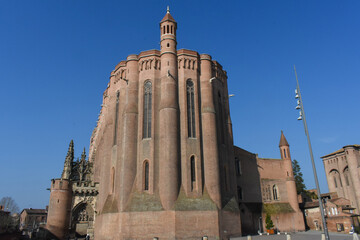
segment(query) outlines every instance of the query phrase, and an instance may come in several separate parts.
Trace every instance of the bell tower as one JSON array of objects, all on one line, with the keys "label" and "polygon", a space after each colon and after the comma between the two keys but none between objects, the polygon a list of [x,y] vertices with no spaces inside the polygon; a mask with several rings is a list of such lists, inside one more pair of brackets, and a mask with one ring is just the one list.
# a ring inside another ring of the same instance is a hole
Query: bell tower
[{"label": "bell tower", "polygon": [[178,196],[179,190],[179,168],[180,164],[179,153],[179,111],[178,88],[178,71],[176,43],[176,32],[177,24],[173,17],[172,17],[168,8],[166,14],[160,23],[161,37],[161,49],[160,53],[161,67],[160,73],[161,81],[161,93],[159,110],[160,124],[163,128],[160,132],[160,156],[159,160],[160,166],[159,173],[159,190],[161,203],[166,210],[170,210],[173,206]]},{"label": "bell tower", "polygon": [[170,12],[169,7],[167,7],[167,12],[163,19],[162,19],[160,23],[161,43],[160,42],[161,48],[161,54],[172,53],[176,55],[176,44],[177,46],[176,37],[177,23],[171,15]]}]

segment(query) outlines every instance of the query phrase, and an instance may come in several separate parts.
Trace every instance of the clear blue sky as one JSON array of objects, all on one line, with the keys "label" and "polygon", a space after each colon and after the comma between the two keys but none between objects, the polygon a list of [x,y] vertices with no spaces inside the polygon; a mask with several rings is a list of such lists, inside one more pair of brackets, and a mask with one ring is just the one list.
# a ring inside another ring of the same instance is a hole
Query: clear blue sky
[{"label": "clear blue sky", "polygon": [[262,157],[279,158],[278,145],[282,129],[291,147],[292,158],[299,161],[304,174],[305,182],[309,189],[315,187],[311,168],[310,159],[302,122],[297,121],[298,113],[295,109],[294,91],[296,84],[293,69],[294,63],[297,68],[322,191],[328,191],[322,163],[320,157],[350,144],[359,144],[359,140],[360,40],[360,0],[338,1],[267,1],[217,1],[213,0],[199,1],[188,0],[176,1],[155,0],[149,1],[93,1],[87,0],[39,1],[14,0],[0,2],[0,133],[0,197],[12,196],[21,208],[43,208],[48,204],[50,179],[60,177],[69,142],[74,139],[76,156],[80,157],[83,146],[88,150],[90,136],[95,126],[102,99],[110,74],[116,64],[128,55],[150,49],[159,49],[159,23],[166,11],[166,6],[170,4],[171,12],[178,23],[178,47],[210,54],[228,71],[229,93],[236,95],[230,99],[235,144]]}]

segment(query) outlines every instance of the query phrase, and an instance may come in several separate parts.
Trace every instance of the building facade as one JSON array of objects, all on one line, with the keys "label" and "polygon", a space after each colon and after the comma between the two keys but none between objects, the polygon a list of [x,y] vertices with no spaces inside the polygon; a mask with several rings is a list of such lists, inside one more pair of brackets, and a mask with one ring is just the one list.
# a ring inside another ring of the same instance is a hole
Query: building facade
[{"label": "building facade", "polygon": [[200,54],[195,51],[184,49],[178,50],[176,37],[177,23],[168,11],[160,23],[160,50],[145,51],[137,55],[129,55],[126,60],[119,63],[111,74],[109,85],[104,94],[103,104],[98,126],[93,136],[89,156],[95,159],[95,180],[100,182],[97,203],[98,214],[95,223],[95,236],[100,239],[147,239],[155,237],[162,239],[197,239],[205,235],[212,239],[240,235],[240,215],[237,206],[232,134],[228,99],[227,76],[221,65],[206,54]]},{"label": "building facade", "polygon": [[[338,197],[336,192],[331,193],[321,194],[321,196],[324,208],[324,212],[327,225],[328,231],[333,232],[337,232],[348,233],[353,230],[357,230],[359,226],[359,216],[354,213],[354,208],[350,206],[350,200],[340,197]],[[309,230],[322,230],[323,228],[322,220],[319,205],[319,201],[317,200],[315,201],[308,201],[304,203],[304,213],[306,220],[306,224]]]},{"label": "building facade", "polygon": [[230,115],[227,74],[220,64],[209,55],[186,49],[177,49],[177,23],[168,11],[160,23],[160,50],[148,50],[135,55],[129,55],[127,59],[117,64],[111,73],[108,85],[103,94],[103,100],[97,124],[91,136],[88,160],[84,151],[80,161],[74,161],[73,141],[70,145],[61,178],[52,179],[47,229],[61,239],[74,234],[80,235],[89,234],[96,239],[198,239],[205,236],[209,239],[223,239],[264,230],[265,215],[270,212],[278,229],[282,231],[304,230],[304,223],[298,205],[288,143],[282,133],[280,143],[281,159],[263,159],[233,145],[232,126]]},{"label": "building facade", "polygon": [[323,161],[324,166],[328,184],[329,192],[336,192],[338,196],[350,200],[351,206],[355,208],[355,212],[359,215],[360,203],[360,145],[349,145],[345,146],[339,150],[321,157]]},{"label": "building facade", "polygon": [[242,225],[242,232],[245,234],[253,234],[257,232],[263,232],[267,230],[264,228],[266,215],[270,215],[276,230],[283,232],[301,231],[305,230],[303,214],[299,207],[298,199],[292,166],[290,151],[289,145],[282,131],[279,144],[281,159],[259,158],[257,154],[253,154],[235,146],[235,157],[238,194]]},{"label": "building facade", "polygon": [[[149,50],[136,55],[129,55],[125,61],[121,61],[111,73],[110,80],[103,96],[103,102],[97,125],[92,135],[89,152],[90,176],[88,186],[92,184],[99,193],[96,197],[96,204],[91,203],[93,212],[94,234],[96,239],[149,239],[155,237],[162,239],[198,239],[204,236],[214,239],[241,235],[241,224],[237,197],[231,120],[230,118],[226,72],[221,65],[208,55],[185,49],[178,50],[176,38],[177,23],[168,11],[160,23],[160,50]],[[68,214],[75,214],[77,205],[74,196],[77,186],[85,186],[82,180],[72,174],[75,170],[70,149],[65,162],[64,171],[60,179],[54,179],[52,183],[47,228],[62,238],[68,234],[68,228],[74,229],[73,217]],[[89,205],[88,201],[80,203]]]},{"label": "building facade", "polygon": [[34,209],[30,208],[28,209],[23,209],[21,213],[20,214],[20,218],[19,229],[22,233],[23,235],[27,235],[31,236],[31,234],[41,226],[44,226],[46,223],[47,213],[47,209]]},{"label": "building facade", "polygon": [[[96,197],[98,193],[98,183],[93,180],[93,162],[86,160],[85,148],[82,154],[80,160],[74,161],[74,142],[71,140],[65,160],[64,167],[61,178],[51,179],[50,197],[46,227],[47,230],[53,235],[60,239],[63,239],[67,237],[84,236],[87,234],[93,235],[95,212]],[[47,235],[45,231],[43,234],[44,238]]]}]

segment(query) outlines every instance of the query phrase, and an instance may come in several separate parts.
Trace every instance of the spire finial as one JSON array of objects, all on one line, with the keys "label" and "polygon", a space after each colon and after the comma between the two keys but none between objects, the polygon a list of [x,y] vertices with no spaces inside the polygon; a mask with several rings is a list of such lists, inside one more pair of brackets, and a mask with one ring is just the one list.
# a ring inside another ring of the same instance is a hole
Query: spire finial
[{"label": "spire finial", "polygon": [[71,172],[72,168],[72,163],[74,159],[74,144],[72,139],[69,145],[68,152],[65,159],[63,172],[61,178],[64,179],[70,179]]},{"label": "spire finial", "polygon": [[167,13],[170,13],[170,9],[168,5],[167,8]]}]

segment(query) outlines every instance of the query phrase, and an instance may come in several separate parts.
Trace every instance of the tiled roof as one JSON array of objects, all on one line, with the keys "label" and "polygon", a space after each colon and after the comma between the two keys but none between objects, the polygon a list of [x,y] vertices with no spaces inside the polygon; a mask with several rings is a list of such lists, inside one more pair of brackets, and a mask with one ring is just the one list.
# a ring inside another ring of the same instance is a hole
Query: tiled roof
[{"label": "tiled roof", "polygon": [[304,208],[312,208],[319,207],[319,202],[317,201],[313,202],[305,202]]},{"label": "tiled roof", "polygon": [[169,12],[168,12],[161,21],[161,23],[167,21],[176,22],[174,18],[173,18]]},{"label": "tiled roof", "polygon": [[[344,147],[334,152],[321,157],[321,158],[325,158],[329,156],[344,152],[345,151]],[[355,148],[360,148],[360,145],[354,144],[356,145],[346,145],[348,146],[357,147]]]},{"label": "tiled roof", "polygon": [[283,133],[283,131],[281,131],[281,137],[279,145],[279,147],[284,146],[289,146],[289,145]]},{"label": "tiled roof", "polygon": [[29,214],[45,214],[47,213],[45,209],[35,209],[29,208],[31,209],[26,209],[22,210],[25,211]]}]

